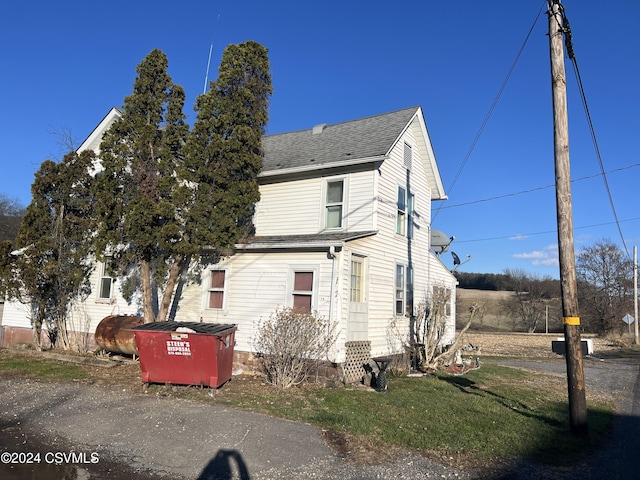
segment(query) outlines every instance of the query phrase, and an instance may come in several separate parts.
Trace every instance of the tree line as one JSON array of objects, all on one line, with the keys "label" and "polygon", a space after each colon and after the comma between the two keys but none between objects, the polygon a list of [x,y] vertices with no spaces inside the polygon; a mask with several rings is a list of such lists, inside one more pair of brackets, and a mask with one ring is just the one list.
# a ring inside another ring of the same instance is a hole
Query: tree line
[{"label": "tree line", "polygon": [[73,305],[86,299],[90,292],[89,276],[98,260],[104,262],[111,276],[122,278],[122,292],[129,303],[139,296],[145,322],[166,321],[178,286],[187,273],[235,244],[242,237],[251,234],[254,205],[259,199],[257,176],[262,166],[262,139],[268,119],[268,105],[272,89],[267,48],[251,40],[224,49],[217,79],[210,83],[208,91],[196,98],[196,121],[191,129],[184,114],[185,92],[168,74],[168,57],[160,50],[152,50],[137,67],[132,93],[124,99],[120,117],[103,136],[97,157],[93,151],[69,151],[60,162],[45,160],[36,175],[31,189],[32,198],[14,238],[5,239],[0,246],[0,295],[31,306],[31,318],[37,347],[43,325],[61,348],[72,348],[65,325]]},{"label": "tree line", "polygon": [[[617,245],[609,239],[601,239],[594,244],[583,248],[576,252],[576,272],[581,324],[586,332],[623,334],[627,326],[621,319],[628,313],[633,315],[634,303],[633,259]],[[561,291],[560,281],[547,276],[541,277],[519,269],[507,269],[501,274],[491,274],[456,272],[460,288],[514,292],[513,296],[502,304],[503,311],[528,331],[533,332],[539,327],[549,306],[554,306],[557,311],[560,307]]]}]

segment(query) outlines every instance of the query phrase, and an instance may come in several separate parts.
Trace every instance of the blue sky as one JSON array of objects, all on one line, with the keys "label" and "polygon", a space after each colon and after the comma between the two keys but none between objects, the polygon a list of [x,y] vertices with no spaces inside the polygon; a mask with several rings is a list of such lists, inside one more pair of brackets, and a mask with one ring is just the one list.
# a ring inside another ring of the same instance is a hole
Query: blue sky
[{"label": "blue sky", "polygon": [[[386,2],[382,1],[261,1],[227,2],[187,0],[183,2],[119,0],[94,4],[76,1],[45,2],[38,0],[5,4],[0,22],[1,83],[3,95],[0,135],[1,192],[28,205],[33,174],[45,158],[60,159],[65,151],[52,131],[69,130],[78,145],[113,106],[121,106],[131,92],[136,66],[154,47],[163,50],[169,58],[169,73],[188,93],[186,112],[191,115],[195,97],[203,91],[210,44],[214,46],[209,77],[214,80],[224,45],[255,39],[269,49],[273,84],[268,134],[303,129],[319,123],[336,123],[417,105],[421,105],[449,200],[435,204],[433,227],[457,238],[451,248],[462,258],[473,257],[460,271],[498,273],[509,267],[558,278],[550,74],[546,15],[541,14],[491,117],[469,156],[474,140],[536,17],[546,3],[541,0],[496,3],[484,0]],[[629,251],[640,242],[640,218],[636,192],[640,175],[640,36],[635,33],[640,17],[640,4],[637,0],[563,1],[572,31],[578,65],[617,216]],[[607,238],[623,246],[602,177],[571,64],[567,65],[573,203],[576,249]],[[445,252],[442,260],[451,267],[451,256]]]}]

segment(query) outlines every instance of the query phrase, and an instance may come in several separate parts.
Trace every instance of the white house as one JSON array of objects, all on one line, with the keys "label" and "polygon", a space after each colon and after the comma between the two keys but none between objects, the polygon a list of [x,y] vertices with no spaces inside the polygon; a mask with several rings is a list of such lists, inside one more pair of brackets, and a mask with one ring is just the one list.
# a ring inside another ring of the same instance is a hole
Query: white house
[{"label": "white house", "polygon": [[[350,364],[359,367],[371,357],[398,353],[400,336],[408,336],[410,315],[420,302],[442,288],[450,290],[449,321],[445,343],[451,343],[455,335],[455,278],[430,248],[432,201],[446,198],[421,108],[413,107],[389,113],[332,125],[321,124],[307,130],[266,136],[262,140],[265,154],[259,181],[261,198],[254,213],[255,235],[246,239],[216,265],[207,265],[198,281],[186,284],[180,295],[175,320],[238,324],[235,351],[240,360],[250,355],[256,324],[280,306],[297,306],[317,311],[338,326],[339,338],[329,360],[345,367],[345,376],[349,376]],[[116,286],[99,265],[94,274],[95,294],[81,306],[88,320],[87,330],[92,333],[100,319],[113,313],[136,313],[138,306],[128,306],[118,295]],[[102,134],[120,114],[113,109],[80,147],[97,150]],[[3,321],[4,331],[30,327],[28,317],[16,318],[16,305],[6,304]]]}]

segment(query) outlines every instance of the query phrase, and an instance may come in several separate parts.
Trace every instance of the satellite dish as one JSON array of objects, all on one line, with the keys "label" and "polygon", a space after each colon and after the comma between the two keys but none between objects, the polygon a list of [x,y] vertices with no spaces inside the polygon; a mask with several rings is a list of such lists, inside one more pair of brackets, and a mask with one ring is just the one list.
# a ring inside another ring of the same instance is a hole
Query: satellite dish
[{"label": "satellite dish", "polygon": [[456,253],[452,251],[451,254],[453,258],[453,262],[454,266],[459,266],[461,263],[461,261],[459,257]]},{"label": "satellite dish", "polygon": [[431,247],[437,255],[439,255],[447,251],[450,245],[455,238],[454,236],[448,237],[442,231],[436,230],[431,230],[431,236],[430,243]]}]

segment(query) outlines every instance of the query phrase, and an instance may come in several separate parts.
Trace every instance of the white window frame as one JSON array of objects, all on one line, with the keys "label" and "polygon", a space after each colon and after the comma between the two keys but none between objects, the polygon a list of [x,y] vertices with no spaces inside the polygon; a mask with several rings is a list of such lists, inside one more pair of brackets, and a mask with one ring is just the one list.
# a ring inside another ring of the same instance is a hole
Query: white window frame
[{"label": "white window frame", "polygon": [[[218,311],[227,312],[228,308],[229,287],[230,279],[230,269],[228,265],[215,265],[207,268],[206,275],[206,282],[204,282],[204,288],[203,309],[209,311]],[[224,271],[224,284],[223,288],[215,288],[211,287],[212,273],[214,271]],[[210,292],[222,292],[223,296],[221,308],[214,307],[210,307]]]},{"label": "white window frame", "polygon": [[406,234],[407,212],[407,188],[399,184],[397,188],[396,217],[396,234],[403,236],[407,235]]},{"label": "white window frame", "polygon": [[[404,316],[406,312],[406,303],[407,269],[405,265],[401,263],[395,263],[394,270],[394,278],[393,282],[394,288],[394,315],[397,317]],[[401,272],[401,279],[400,277]]]},{"label": "white window frame", "polygon": [[[350,302],[361,303],[367,303],[367,257],[356,254],[352,254],[349,269],[349,298]],[[360,297],[354,299],[353,272],[353,264],[356,263],[360,265],[360,285],[359,287]]]},{"label": "white window frame", "polygon": [[[345,228],[347,207],[348,189],[348,177],[343,175],[341,176],[337,176],[327,177],[323,179],[323,192],[322,190],[323,199],[322,206],[323,204],[322,219],[322,228],[326,230],[344,230]],[[340,202],[329,202],[327,197],[329,190],[329,183],[342,182],[342,198]],[[328,217],[328,211],[330,207],[335,207],[339,205],[341,209],[340,220],[340,226],[329,226]]]},{"label": "white window frame", "polygon": [[[104,262],[101,262],[100,269],[100,275],[98,278],[96,293],[96,303],[111,303],[114,299],[114,284],[116,279],[110,276],[108,272],[108,262],[110,261],[109,257],[105,257]],[[110,280],[109,291],[109,297],[102,296],[103,288],[103,282],[108,279]]]},{"label": "white window frame", "polygon": [[294,295],[305,295],[309,291],[297,291],[294,289],[295,275],[297,272],[302,273],[312,273],[313,275],[311,295],[311,312],[317,310],[317,306],[319,274],[319,269],[318,265],[310,265],[307,264],[303,265],[290,265],[287,286],[286,299],[285,304],[289,307],[293,308],[294,304]]},{"label": "white window frame", "polygon": [[415,195],[409,191],[404,185],[398,185],[397,191],[396,214],[396,234],[412,239],[414,234]]}]

